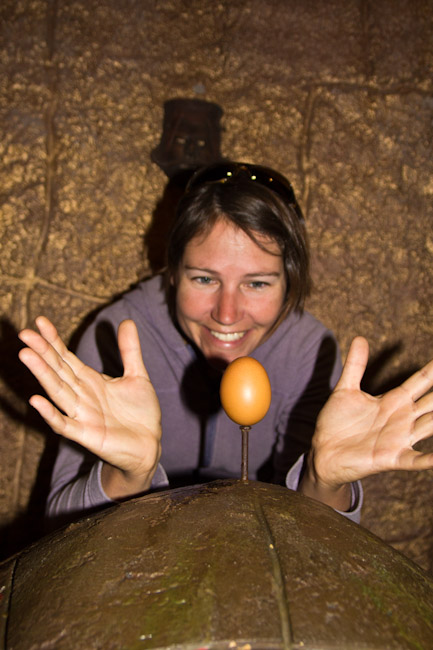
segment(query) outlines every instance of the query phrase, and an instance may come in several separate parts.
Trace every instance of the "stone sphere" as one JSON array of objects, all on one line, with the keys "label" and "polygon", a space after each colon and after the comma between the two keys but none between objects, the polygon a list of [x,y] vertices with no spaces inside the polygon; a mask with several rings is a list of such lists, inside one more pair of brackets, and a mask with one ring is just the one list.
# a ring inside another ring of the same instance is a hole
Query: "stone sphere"
[{"label": "stone sphere", "polygon": [[279,486],[234,480],[223,481],[151,494],[102,510],[42,539],[0,565],[0,636],[7,650],[150,649],[158,648],[234,650],[363,649],[433,648],[433,580],[416,565],[374,535],[318,502]]}]

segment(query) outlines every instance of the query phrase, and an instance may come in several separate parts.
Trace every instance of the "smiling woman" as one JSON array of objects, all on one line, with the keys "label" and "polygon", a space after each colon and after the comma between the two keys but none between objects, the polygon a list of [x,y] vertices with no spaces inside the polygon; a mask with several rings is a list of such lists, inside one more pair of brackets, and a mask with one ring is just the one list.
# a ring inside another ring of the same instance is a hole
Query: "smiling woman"
[{"label": "smiling woman", "polygon": [[304,221],[290,184],[273,170],[239,163],[227,163],[206,169],[194,176],[180,204],[169,242],[166,273],[142,283],[100,312],[83,336],[75,356],[66,347],[47,318],[37,318],[38,333],[26,329],[20,336],[28,347],[19,354],[57,405],[38,395],[30,402],[63,439],[54,470],[48,508],[50,517],[69,517],[154,489],[239,476],[237,428],[224,413],[218,396],[222,370],[235,358],[251,355],[266,368],[272,391],[272,403],[265,417],[254,426],[249,458],[249,478],[279,483],[323,502],[359,522],[362,494],[359,478],[390,469],[423,469],[433,467],[433,455],[416,452],[412,446],[433,433],[433,393],[433,361],[392,392],[374,399],[359,389],[368,358],[368,344],[361,336],[354,339],[342,374],[334,335],[302,308],[310,287],[307,240]]}]

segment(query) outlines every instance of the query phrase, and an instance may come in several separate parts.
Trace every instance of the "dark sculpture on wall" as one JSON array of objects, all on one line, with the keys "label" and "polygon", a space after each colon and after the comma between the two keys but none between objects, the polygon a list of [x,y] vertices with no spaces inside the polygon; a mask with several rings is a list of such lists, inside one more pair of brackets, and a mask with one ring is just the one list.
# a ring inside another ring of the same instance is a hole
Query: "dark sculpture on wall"
[{"label": "dark sculpture on wall", "polygon": [[172,225],[177,205],[191,176],[199,167],[223,160],[220,149],[221,143],[221,128],[220,121],[223,114],[222,108],[217,104],[200,99],[178,98],[165,101],[164,108],[163,129],[159,144],[151,153],[151,160],[163,170],[169,180],[154,212],[145,236],[146,255],[152,273],[158,273],[165,265],[165,251],[168,234]]},{"label": "dark sculpture on wall", "polygon": [[220,151],[221,133],[220,120],[224,112],[219,105],[208,101],[196,99],[181,98],[165,101],[164,108],[163,130],[159,144],[151,153],[151,158],[166,174],[170,178],[183,171],[192,171],[201,166],[213,163],[222,159]]}]

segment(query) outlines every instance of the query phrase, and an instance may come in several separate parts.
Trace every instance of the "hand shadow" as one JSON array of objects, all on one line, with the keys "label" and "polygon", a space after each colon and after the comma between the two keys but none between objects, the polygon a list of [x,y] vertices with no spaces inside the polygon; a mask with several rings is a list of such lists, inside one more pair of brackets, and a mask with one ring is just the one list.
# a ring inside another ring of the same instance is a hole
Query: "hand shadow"
[{"label": "hand shadow", "polygon": [[[44,448],[38,464],[36,479],[32,488],[26,510],[7,525],[0,527],[0,560],[19,550],[44,534],[43,524],[45,503],[47,498],[51,473],[58,446],[58,439],[35,410],[27,402],[34,393],[45,394],[40,384],[19,360],[18,353],[24,346],[18,338],[18,332],[8,319],[4,318],[0,322],[0,356],[2,360],[0,367],[0,376],[6,389],[0,399],[3,421],[8,420],[11,427],[21,428],[25,435],[29,430],[42,437]],[[14,492],[14,486],[10,486],[10,497]],[[13,503],[11,509],[18,505]],[[4,456],[3,462],[8,461]],[[20,490],[15,490],[18,495]],[[7,430],[5,426],[4,436]]]},{"label": "hand shadow", "polygon": [[383,394],[399,386],[420,368],[414,365],[404,367],[397,373],[385,379],[380,379],[380,377],[391,362],[403,349],[402,341],[398,341],[393,344],[387,346],[377,352],[369,361],[361,383],[361,388],[363,391],[376,396]]}]

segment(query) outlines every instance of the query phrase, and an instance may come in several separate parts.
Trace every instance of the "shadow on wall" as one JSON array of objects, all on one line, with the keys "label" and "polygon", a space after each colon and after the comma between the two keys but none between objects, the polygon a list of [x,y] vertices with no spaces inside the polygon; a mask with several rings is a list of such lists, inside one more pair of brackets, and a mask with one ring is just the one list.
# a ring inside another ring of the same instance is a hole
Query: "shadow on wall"
[{"label": "shadow on wall", "polygon": [[152,275],[159,272],[166,266],[166,259],[165,255],[168,238],[175,216],[178,203],[184,193],[188,181],[193,174],[193,170],[180,172],[170,179],[169,179],[162,196],[153,212],[152,219],[144,237],[145,255],[148,261]]},{"label": "shadow on wall", "polygon": [[[30,496],[26,511],[15,519],[8,525],[0,529],[0,560],[13,553],[41,536],[44,532],[44,506],[48,494],[49,484],[53,462],[57,451],[58,439],[34,409],[27,404],[29,399],[34,393],[44,394],[43,390],[33,376],[18,359],[18,352],[24,346],[19,339],[17,329],[6,319],[2,319],[1,323],[0,350],[0,357],[2,361],[0,368],[0,374],[4,385],[9,391],[10,398],[0,395],[0,407],[3,413],[3,421],[11,421],[11,427],[16,426],[21,428],[26,432],[30,431],[42,436],[44,449],[38,464],[37,477]],[[7,444],[3,443],[2,448],[7,450]]]}]

